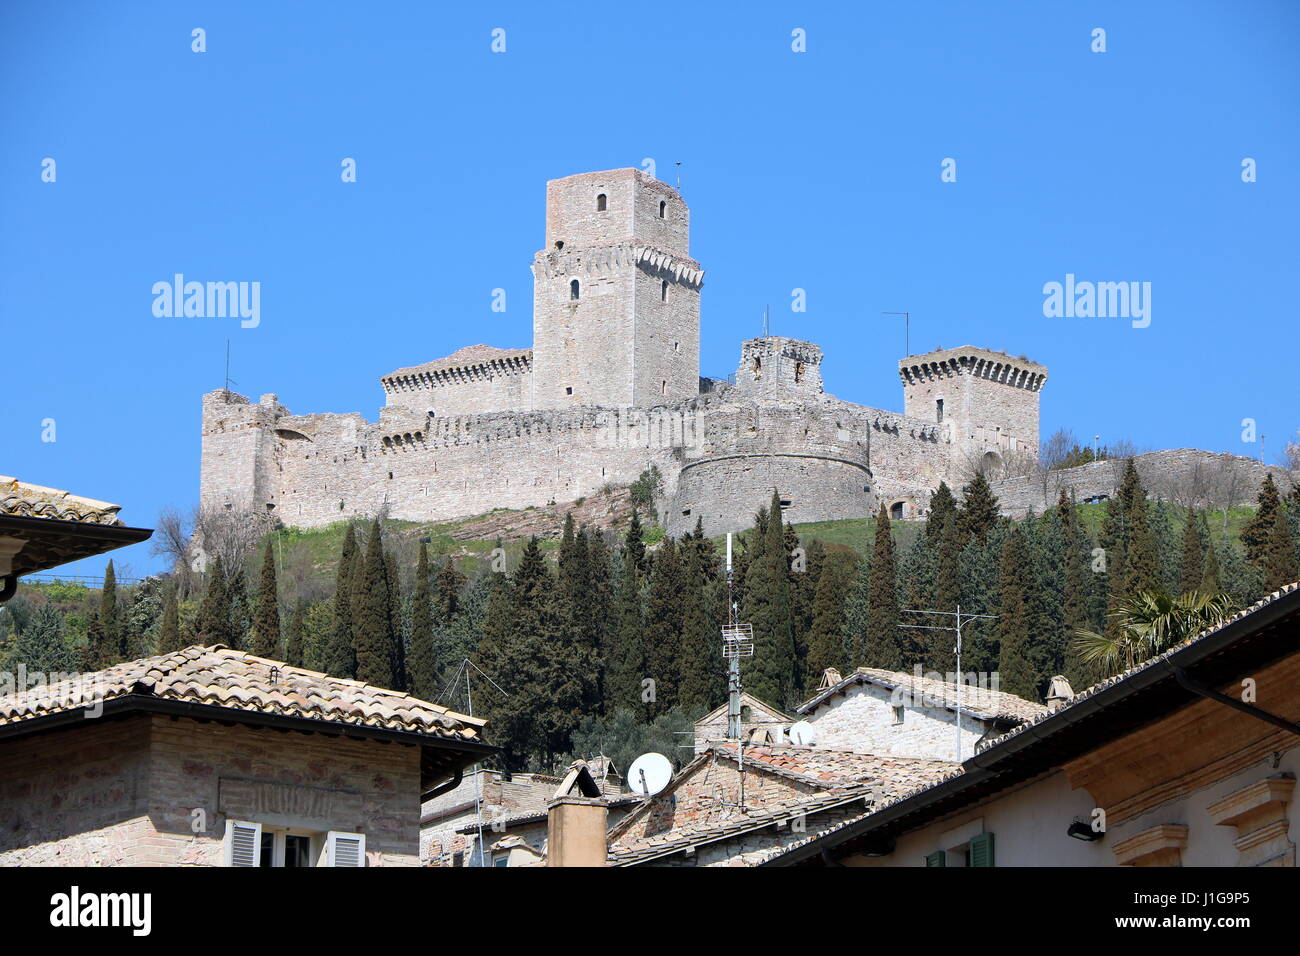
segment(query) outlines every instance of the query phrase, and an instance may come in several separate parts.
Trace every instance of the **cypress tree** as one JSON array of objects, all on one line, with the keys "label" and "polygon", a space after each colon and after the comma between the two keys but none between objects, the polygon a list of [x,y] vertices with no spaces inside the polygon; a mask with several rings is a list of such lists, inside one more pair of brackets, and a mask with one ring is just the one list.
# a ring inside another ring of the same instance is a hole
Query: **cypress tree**
[{"label": "cypress tree", "polygon": [[560,550],[556,591],[559,637],[567,663],[563,675],[567,694],[572,696],[571,708],[577,715],[572,722],[598,711],[598,639],[596,615],[591,593],[591,568],[589,539],[585,529],[575,532],[572,516],[567,514]]},{"label": "cypress tree", "polygon": [[951,522],[957,521],[960,517],[956,500],[946,482],[942,482],[931,497],[927,522],[926,533],[936,544],[942,540],[943,536]]},{"label": "cypress tree", "polygon": [[895,549],[891,533],[890,520],[882,501],[877,518],[868,593],[867,633],[863,659],[860,666],[876,667],[894,671],[903,670],[905,662],[897,627],[900,615],[898,604],[895,565]]},{"label": "cypress tree", "polygon": [[1174,530],[1169,505],[1162,499],[1157,499],[1149,508],[1151,533],[1156,559],[1156,586],[1167,594],[1178,595],[1181,578],[1181,544]]},{"label": "cypress tree", "polygon": [[831,666],[845,674],[851,666],[845,652],[843,638],[850,595],[856,577],[858,561],[856,555],[850,552],[834,551],[827,555],[818,578],[813,605],[813,621],[808,638],[808,655],[803,694],[808,696],[815,690],[825,669]]},{"label": "cypress tree", "polygon": [[390,551],[382,548],[382,538],[380,547],[383,551],[384,581],[390,625],[389,626],[393,680],[392,689],[405,692],[409,689],[407,666],[406,640],[407,636],[405,597],[395,555]]},{"label": "cypress tree", "polygon": [[182,644],[179,622],[179,615],[176,584],[173,582],[165,588],[163,610],[159,636],[158,649],[159,654],[169,654],[182,649]]},{"label": "cypress tree", "polygon": [[859,563],[848,591],[845,607],[844,622],[841,639],[845,664],[850,669],[865,665],[868,658],[869,640],[871,552],[868,552]]},{"label": "cypress tree", "polygon": [[676,544],[672,538],[666,538],[651,561],[649,588],[649,602],[644,632],[646,676],[654,680],[656,697],[650,716],[656,716],[675,706],[682,676],[680,670],[680,652],[683,645],[683,614],[682,599],[684,576]]},{"label": "cypress tree", "polygon": [[1179,582],[1179,593],[1199,591],[1205,574],[1204,561],[1205,544],[1200,535],[1200,525],[1196,513],[1189,508],[1184,527]]},{"label": "cypress tree", "polygon": [[296,602],[293,610],[290,616],[285,639],[285,651],[284,660],[288,665],[296,667],[303,667],[305,663],[305,643],[307,606],[303,599],[299,598]]},{"label": "cypress tree", "polygon": [[324,649],[322,664],[325,672],[332,676],[342,678],[354,678],[356,674],[356,659],[353,639],[352,590],[352,580],[359,557],[353,525],[349,525],[345,533],[336,574],[334,606],[334,628]]},{"label": "cypress tree", "polygon": [[633,509],[631,517],[624,541],[624,548],[632,557],[639,572],[644,572],[646,567],[646,550],[643,535],[642,527],[637,510]]},{"label": "cypress tree", "polygon": [[226,568],[225,583],[229,613],[228,633],[230,648],[237,650],[243,650],[248,646],[251,626],[251,616],[243,566],[238,565],[233,569]]},{"label": "cypress tree", "polygon": [[1199,536],[1204,546],[1203,559],[1203,569],[1200,581],[1199,591],[1203,594],[1215,595],[1221,592],[1221,579],[1217,554],[1217,549],[1206,517],[1203,512],[1199,517]]},{"label": "cypress tree", "polygon": [[1279,507],[1275,511],[1264,557],[1263,569],[1264,575],[1264,591],[1271,592],[1297,580],[1297,563],[1295,547],[1291,534],[1290,524],[1284,508]]},{"label": "cypress tree", "polygon": [[438,690],[433,647],[434,635],[433,609],[428,552],[425,543],[421,542],[418,554],[412,613],[410,668],[411,693],[418,698],[431,701]]},{"label": "cypress tree", "polygon": [[723,671],[720,638],[720,623],[711,615],[706,590],[709,586],[702,570],[700,549],[688,540],[679,550],[685,554],[682,594],[682,618],[680,658],[680,686],[677,698],[679,706],[691,717],[696,718],[706,714],[720,694],[720,685]]},{"label": "cypress tree", "polygon": [[1038,699],[1037,676],[1031,657],[1030,639],[1030,624],[1025,583],[1027,572],[1024,538],[1021,527],[1015,526],[1005,540],[999,567],[999,593],[998,616],[994,628],[998,641],[998,667],[1001,690],[1032,701]]},{"label": "cypress tree", "polygon": [[280,636],[280,625],[276,573],[272,546],[269,540],[265,547],[258,593],[254,613],[252,637],[252,655],[264,658],[276,658],[278,651]]},{"label": "cypress tree", "polygon": [[965,491],[960,517],[966,537],[974,537],[982,543],[986,540],[990,530],[998,524],[1000,515],[999,503],[983,473],[978,471]]},{"label": "cypress tree", "polygon": [[1158,590],[1161,584],[1154,536],[1149,524],[1148,503],[1131,458],[1128,463],[1134,480],[1133,492],[1128,499],[1129,512],[1126,517],[1127,539],[1124,559],[1125,577],[1123,594],[1124,598],[1134,598],[1141,592]]},{"label": "cypress tree", "polygon": [[1065,554],[1068,547],[1064,526],[1059,512],[1050,511],[1037,520],[1029,519],[1023,523],[1027,529],[1026,540],[1031,571],[1026,590],[1027,606],[1030,613],[1029,657],[1035,672],[1035,686],[1040,693],[1045,689],[1052,676],[1063,672],[1072,632],[1067,628],[1062,597],[1066,589],[1065,574]]},{"label": "cypress tree", "polygon": [[622,552],[622,566],[607,665],[605,712],[611,714],[621,707],[631,709],[643,716],[648,708],[642,701],[642,681],[645,671],[644,647],[642,641],[642,592],[641,575],[634,549],[625,547]]},{"label": "cypress tree", "polygon": [[356,679],[380,687],[391,688],[395,681],[389,600],[381,530],[377,518],[372,525],[360,573],[355,576],[353,600],[353,628],[356,659]]},{"label": "cypress tree", "polygon": [[1281,506],[1280,498],[1271,473],[1266,473],[1257,498],[1257,506],[1255,514],[1243,527],[1240,537],[1247,561],[1257,567],[1262,571],[1266,571],[1275,520]]},{"label": "cypress tree", "polygon": [[597,664],[595,688],[596,699],[595,712],[603,715],[608,698],[607,679],[614,643],[613,638],[617,617],[617,602],[610,550],[602,534],[595,531],[590,537],[588,551],[588,600],[591,610],[597,656]]},{"label": "cypress tree", "polygon": [[198,642],[207,645],[221,644],[232,647],[231,622],[231,611],[225,569],[219,554],[213,561],[208,571],[205,593],[201,602],[196,623],[196,631]]},{"label": "cypress tree", "polygon": [[101,592],[100,611],[100,618],[103,629],[103,668],[127,660],[127,642],[117,595],[115,568],[112,559],[107,564]]},{"label": "cypress tree", "polygon": [[746,615],[754,633],[754,651],[747,686],[754,695],[779,707],[785,706],[796,692],[798,676],[789,588],[789,561],[785,548],[785,538],[778,493],[774,489],[771,505],[767,512],[761,554],[755,557],[747,570],[745,591]]},{"label": "cypress tree", "polygon": [[[448,554],[438,571],[435,591],[438,616],[442,621],[449,621],[459,613],[461,602],[461,592],[466,582],[465,576],[456,569],[452,557]],[[500,547],[500,541],[496,546]]]}]

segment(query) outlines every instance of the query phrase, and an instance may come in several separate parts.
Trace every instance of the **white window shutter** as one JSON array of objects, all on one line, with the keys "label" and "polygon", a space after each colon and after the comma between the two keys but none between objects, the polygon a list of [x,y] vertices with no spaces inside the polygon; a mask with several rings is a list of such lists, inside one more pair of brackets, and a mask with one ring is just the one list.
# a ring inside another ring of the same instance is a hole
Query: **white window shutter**
[{"label": "white window shutter", "polygon": [[366,866],[365,853],[365,834],[337,831],[328,831],[325,844],[325,866],[334,867],[362,867]]},{"label": "white window shutter", "polygon": [[260,867],[262,827],[260,823],[256,823],[232,820],[227,820],[226,834],[223,843],[224,865],[232,867]]}]

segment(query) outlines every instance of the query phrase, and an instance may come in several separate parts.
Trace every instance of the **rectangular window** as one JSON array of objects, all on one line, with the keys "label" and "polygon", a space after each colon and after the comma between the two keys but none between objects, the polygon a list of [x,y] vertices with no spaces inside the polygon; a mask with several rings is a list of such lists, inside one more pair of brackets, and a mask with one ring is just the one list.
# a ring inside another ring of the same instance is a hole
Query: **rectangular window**
[{"label": "rectangular window", "polygon": [[893,707],[893,724],[900,725],[904,723],[905,709],[902,705]]},{"label": "rectangular window", "polygon": [[365,838],[363,834],[335,831],[324,832],[290,827],[266,826],[255,822],[228,820],[223,846],[223,859],[226,866],[280,868],[326,866],[365,866]]},{"label": "rectangular window", "polygon": [[942,423],[944,414],[944,399],[937,399],[936,404],[936,415],[938,423]]}]

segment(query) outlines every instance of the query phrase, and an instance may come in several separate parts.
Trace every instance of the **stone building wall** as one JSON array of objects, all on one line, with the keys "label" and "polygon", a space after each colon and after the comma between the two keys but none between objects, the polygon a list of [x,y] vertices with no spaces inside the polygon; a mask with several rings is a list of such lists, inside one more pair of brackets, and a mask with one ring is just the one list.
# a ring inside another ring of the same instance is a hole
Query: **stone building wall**
[{"label": "stone building wall", "polygon": [[480,345],[463,349],[444,359],[418,366],[396,370],[381,379],[388,406],[399,406],[414,415],[440,417],[528,409],[533,405],[532,349],[497,349]]},{"label": "stone building wall", "polygon": [[[956,713],[948,708],[901,699],[898,705],[903,707],[903,720],[896,722],[892,692],[887,688],[872,684],[858,684],[849,687],[843,695],[834,695],[804,718],[814,726],[817,747],[903,757],[955,760],[957,744]],[[988,729],[985,721],[961,714],[961,748],[964,757],[969,757]]]},{"label": "stone building wall", "polygon": [[[419,753],[416,747],[319,735],[294,735],[292,740],[276,731],[138,714],[97,724],[89,721],[43,735],[9,741],[0,753],[0,865],[220,865],[227,818],[320,831],[339,830],[364,833],[370,865],[413,865],[419,862]],[[203,810],[207,830],[194,833],[195,809]]]}]

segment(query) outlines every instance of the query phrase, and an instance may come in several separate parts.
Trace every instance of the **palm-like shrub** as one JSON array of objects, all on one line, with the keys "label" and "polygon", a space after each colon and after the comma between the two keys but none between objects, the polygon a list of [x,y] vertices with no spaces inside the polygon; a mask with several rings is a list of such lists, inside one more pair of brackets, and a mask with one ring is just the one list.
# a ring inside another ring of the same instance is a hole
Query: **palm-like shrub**
[{"label": "palm-like shrub", "polygon": [[1175,598],[1158,589],[1143,592],[1118,604],[1110,614],[1118,626],[1114,637],[1082,629],[1075,630],[1074,646],[1082,662],[1099,664],[1108,677],[1146,660],[1220,622],[1236,609],[1227,595],[1189,592]]}]

